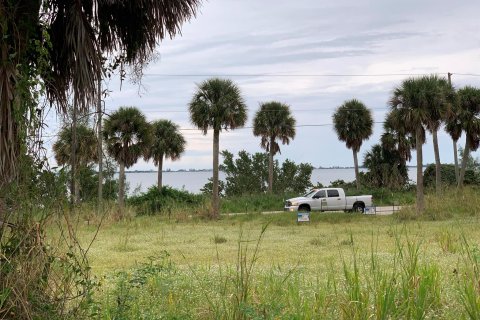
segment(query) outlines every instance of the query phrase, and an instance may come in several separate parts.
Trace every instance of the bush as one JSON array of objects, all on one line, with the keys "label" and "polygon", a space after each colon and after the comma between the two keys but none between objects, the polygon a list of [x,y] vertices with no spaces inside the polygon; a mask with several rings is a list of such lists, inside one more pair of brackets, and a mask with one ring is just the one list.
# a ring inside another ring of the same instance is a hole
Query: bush
[{"label": "bush", "polygon": [[[455,166],[451,164],[441,164],[441,172],[442,184],[448,186],[454,186],[457,184],[455,174]],[[435,178],[436,172],[435,174],[436,169],[435,164],[429,164],[426,168],[424,172],[424,187],[435,187],[436,176]],[[480,184],[480,174],[471,169],[467,169],[465,173],[464,184],[467,185],[476,185]]]},{"label": "bush", "polygon": [[151,186],[147,192],[134,196],[128,198],[126,203],[135,206],[139,215],[151,215],[159,213],[171,213],[173,209],[184,208],[191,208],[203,204],[205,197],[202,195],[196,195],[184,190],[175,189],[169,186],[163,186],[161,190],[154,186]]}]

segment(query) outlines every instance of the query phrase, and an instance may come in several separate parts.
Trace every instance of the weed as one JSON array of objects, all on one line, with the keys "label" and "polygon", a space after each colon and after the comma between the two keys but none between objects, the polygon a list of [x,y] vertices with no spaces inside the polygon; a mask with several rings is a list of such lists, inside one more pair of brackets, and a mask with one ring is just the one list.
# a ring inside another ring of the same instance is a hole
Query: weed
[{"label": "weed", "polygon": [[213,239],[213,242],[216,244],[221,244],[227,242],[227,239],[225,237],[217,235],[215,235]]}]

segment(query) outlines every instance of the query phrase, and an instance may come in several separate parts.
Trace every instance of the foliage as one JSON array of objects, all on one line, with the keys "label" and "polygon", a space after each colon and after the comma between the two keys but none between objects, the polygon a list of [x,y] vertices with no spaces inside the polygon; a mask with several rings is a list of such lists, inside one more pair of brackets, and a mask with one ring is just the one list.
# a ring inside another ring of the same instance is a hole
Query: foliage
[{"label": "foliage", "polygon": [[110,156],[115,159],[118,163],[123,164],[127,168],[131,167],[144,153],[146,149],[150,144],[150,134],[149,127],[144,114],[135,107],[120,107],[118,110],[111,114],[109,118],[105,119],[104,124],[103,136],[106,143],[107,150]]},{"label": "foliage", "polygon": [[339,139],[345,142],[347,147],[355,152],[359,151],[363,141],[369,138],[372,134],[373,120],[370,110],[361,102],[355,99],[353,99],[346,102],[336,109],[333,118],[334,127]]},{"label": "foliage", "polygon": [[[182,134],[179,131],[179,126],[168,120],[158,120],[152,123],[151,122],[152,145],[145,149],[145,160],[154,159],[154,163],[157,167],[164,156],[173,160],[178,160],[180,156],[185,150],[186,141]],[[159,168],[160,171],[163,168]]]},{"label": "foliage", "polygon": [[362,183],[369,187],[380,188],[385,187],[394,190],[402,189],[408,181],[408,173],[406,165],[401,156],[400,152],[394,149],[392,150],[388,150],[377,144],[373,146],[371,150],[366,153],[364,157],[364,166],[369,170],[362,176]]},{"label": "foliage", "polygon": [[[455,173],[455,169],[454,165],[450,164],[441,164],[441,170],[442,184],[448,186],[456,186],[457,184]],[[424,185],[427,187],[431,187],[435,185],[435,165],[430,164],[425,168],[424,175]],[[465,173],[464,184],[469,185],[480,185],[480,173],[475,171],[471,169],[467,169]]]},{"label": "foliage", "polygon": [[[473,157],[471,153],[468,153],[468,157],[466,163],[466,170],[471,170],[473,171],[480,172],[480,160],[478,157],[476,158]],[[458,152],[460,156],[459,159],[459,163],[461,163],[463,162],[464,152],[464,148],[461,146],[458,147]]]},{"label": "foliage", "polygon": [[289,105],[280,102],[272,101],[273,102],[262,103],[259,110],[256,113],[253,122],[253,130],[254,136],[261,136],[261,147],[268,152],[272,149],[272,154],[274,155],[280,152],[280,147],[276,140],[280,140],[284,144],[289,144],[290,140],[295,137],[295,127],[296,121],[294,117],[292,116]]},{"label": "foliage", "polygon": [[[98,161],[97,146],[97,139],[94,130],[82,124],[77,124],[76,131],[77,147],[75,151],[76,157],[76,165],[79,167],[86,166],[93,162]],[[57,139],[52,148],[55,155],[55,159],[58,164],[63,166],[70,165],[71,161],[72,145],[73,135],[71,127],[63,127],[60,131]]]},{"label": "foliage", "polygon": [[170,214],[173,209],[184,208],[194,208],[203,204],[205,198],[201,195],[197,195],[187,192],[189,191],[175,189],[169,186],[163,186],[161,190],[156,187],[151,187],[145,192],[128,198],[127,203],[135,207],[138,215],[151,215],[159,213],[166,214]]},{"label": "foliage", "polygon": [[[88,317],[88,308],[92,303],[92,294],[98,285],[91,275],[85,251],[80,246],[73,226],[70,222],[70,213],[65,210],[68,204],[66,196],[65,175],[62,171],[56,173],[45,167],[44,162],[32,157],[20,157],[19,170],[20,175],[17,182],[2,190],[1,196],[5,206],[0,213],[0,285],[0,318],[13,319],[59,319]],[[47,240],[46,225],[53,223],[62,236],[59,245],[52,237]]]},{"label": "foliage", "polygon": [[[221,169],[226,175],[225,192],[225,196],[239,196],[245,194],[258,194],[263,193],[267,190],[268,178],[268,155],[264,153],[260,153],[250,154],[245,151],[240,151],[236,160],[233,154],[225,150],[221,152],[224,159]],[[311,165],[302,163],[298,165],[287,159],[280,167],[277,160],[274,165],[274,192],[278,194],[293,193],[303,193],[312,186],[310,178],[313,168]]]}]

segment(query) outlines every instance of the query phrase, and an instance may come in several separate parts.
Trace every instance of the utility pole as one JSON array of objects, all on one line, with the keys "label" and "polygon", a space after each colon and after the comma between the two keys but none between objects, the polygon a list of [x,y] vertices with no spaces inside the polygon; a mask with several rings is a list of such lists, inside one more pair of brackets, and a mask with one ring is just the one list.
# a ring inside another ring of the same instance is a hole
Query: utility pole
[{"label": "utility pole", "polygon": [[[457,145],[456,141],[452,139],[453,141],[454,156],[455,170],[455,175],[457,184],[458,186],[459,178],[459,171],[458,162]],[[449,72],[447,73],[448,77],[448,83],[451,88],[451,79],[452,73]]]}]

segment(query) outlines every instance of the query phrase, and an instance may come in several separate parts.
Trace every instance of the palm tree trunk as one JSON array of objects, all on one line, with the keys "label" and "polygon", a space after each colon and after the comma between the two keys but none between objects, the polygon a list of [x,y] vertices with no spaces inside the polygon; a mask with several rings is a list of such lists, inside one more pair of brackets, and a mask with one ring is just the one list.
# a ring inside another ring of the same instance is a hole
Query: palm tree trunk
[{"label": "palm tree trunk", "polygon": [[419,126],[416,131],[416,142],[417,164],[417,194],[416,205],[417,215],[420,215],[424,210],[424,195],[423,174],[423,170],[422,135],[422,128],[423,127]]},{"label": "palm tree trunk", "polygon": [[461,169],[459,178],[458,187],[459,189],[463,188],[464,180],[466,169],[466,167],[469,155],[470,147],[469,139],[468,135],[466,135],[466,139],[462,161]]},{"label": "palm tree trunk", "polygon": [[456,182],[458,186],[459,180],[459,174],[458,159],[457,142],[456,140],[453,140],[454,158],[455,168],[455,172]]},{"label": "palm tree trunk", "polygon": [[162,183],[163,165],[163,154],[161,154],[159,158],[158,165],[158,171],[157,186],[159,191],[161,191],[162,187]]},{"label": "palm tree trunk", "polygon": [[76,155],[77,149],[77,106],[75,102],[73,105],[72,123],[71,127],[72,133],[72,141],[70,158],[71,172],[71,201],[72,205],[77,204],[77,193],[76,186],[78,185],[77,178],[77,168],[76,164],[77,160],[77,153]]},{"label": "palm tree trunk", "polygon": [[274,148],[273,150],[274,139],[272,136],[270,139],[269,158],[269,178],[268,193],[272,193],[273,191],[273,164]]},{"label": "palm tree trunk", "polygon": [[125,186],[124,181],[125,183],[125,166],[123,162],[120,162],[119,165],[119,190],[118,203],[120,211],[120,215],[123,216],[124,206],[124,202]]},{"label": "palm tree trunk", "polygon": [[356,187],[358,191],[360,188],[359,172],[358,165],[358,160],[357,153],[354,149],[353,151],[354,165],[355,171]]},{"label": "palm tree trunk", "polygon": [[441,165],[439,152],[438,141],[437,130],[433,130],[432,132],[433,142],[435,160],[436,172],[436,190],[437,196],[441,195]]},{"label": "palm tree trunk", "polygon": [[103,212],[103,150],[102,141],[103,143],[102,134],[102,117],[101,94],[101,72],[99,72],[98,89],[97,116],[98,120],[97,127],[97,140],[98,174],[98,200],[97,213]]},{"label": "palm tree trunk", "polygon": [[214,218],[218,218],[219,214],[219,130],[214,128],[213,147],[213,187],[212,204],[212,208],[213,212],[212,214]]}]

